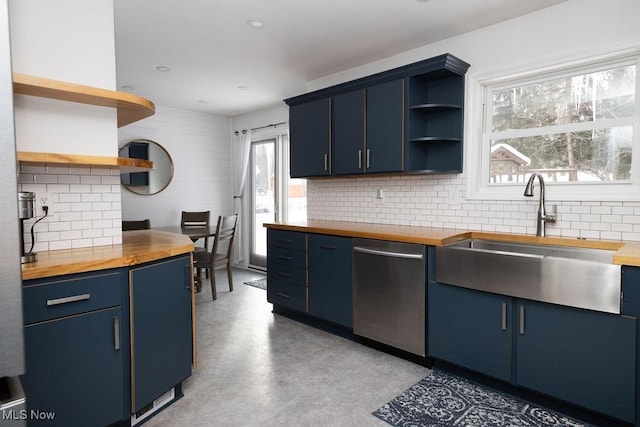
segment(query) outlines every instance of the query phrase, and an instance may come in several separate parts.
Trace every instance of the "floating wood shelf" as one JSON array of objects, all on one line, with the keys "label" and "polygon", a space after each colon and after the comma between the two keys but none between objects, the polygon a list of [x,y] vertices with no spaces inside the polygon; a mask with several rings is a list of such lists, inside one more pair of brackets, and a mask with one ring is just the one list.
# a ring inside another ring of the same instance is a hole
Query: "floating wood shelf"
[{"label": "floating wood shelf", "polygon": [[123,172],[135,172],[152,170],[154,166],[152,161],[139,159],[115,157],[66,154],[53,153],[29,152],[17,151],[17,160],[23,164],[40,164],[62,166],[68,165],[69,166],[105,167],[120,168]]},{"label": "floating wood shelf", "polygon": [[151,101],[128,93],[92,87],[78,84],[14,73],[13,78],[14,93],[92,105],[115,108],[117,112],[118,128],[155,114],[155,106]]}]

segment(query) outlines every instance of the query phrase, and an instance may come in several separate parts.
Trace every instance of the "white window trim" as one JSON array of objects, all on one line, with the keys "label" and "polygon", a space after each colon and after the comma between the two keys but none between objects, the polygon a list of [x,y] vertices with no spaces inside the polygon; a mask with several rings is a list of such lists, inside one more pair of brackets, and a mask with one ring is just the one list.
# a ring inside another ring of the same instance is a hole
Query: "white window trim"
[{"label": "white window trim", "polygon": [[[524,183],[507,184],[489,184],[489,169],[490,148],[488,142],[483,139],[483,129],[487,113],[483,105],[486,87],[490,85],[505,84],[511,81],[557,74],[570,69],[585,67],[596,68],[599,63],[624,62],[632,59],[636,61],[637,72],[640,72],[640,47],[636,45],[626,49],[606,50],[599,54],[589,54],[577,55],[560,62],[557,59],[549,62],[537,61],[535,66],[523,67],[515,71],[496,71],[476,77],[468,76],[465,104],[472,107],[466,109],[465,148],[465,171],[467,186],[467,199],[478,200],[524,200]],[[631,181],[612,183],[559,183],[547,182],[546,201],[640,201],[640,84],[636,84],[636,115],[631,119],[622,119],[626,124],[633,123],[634,129],[632,155]]]}]

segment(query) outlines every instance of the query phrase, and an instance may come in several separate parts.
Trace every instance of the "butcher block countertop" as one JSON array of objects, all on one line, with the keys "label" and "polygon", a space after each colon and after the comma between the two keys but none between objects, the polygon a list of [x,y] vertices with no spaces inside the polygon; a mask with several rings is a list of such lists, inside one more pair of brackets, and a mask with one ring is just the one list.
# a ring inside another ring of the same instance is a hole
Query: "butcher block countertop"
[{"label": "butcher block countertop", "polygon": [[631,242],[561,237],[539,237],[532,235],[484,232],[454,229],[362,223],[318,220],[310,220],[305,222],[285,223],[286,222],[264,224],[266,228],[359,238],[365,238],[422,244],[436,246],[443,246],[464,239],[472,238],[498,240],[519,243],[532,243],[561,246],[583,247],[600,249],[615,250],[613,263],[621,265],[640,266],[640,242]]},{"label": "butcher block countertop", "polygon": [[140,230],[122,232],[122,244],[87,248],[59,250],[38,253],[38,261],[22,265],[22,279],[27,280],[94,271],[130,266],[158,260],[178,255],[191,253],[195,247],[189,237],[183,235],[154,230]]}]

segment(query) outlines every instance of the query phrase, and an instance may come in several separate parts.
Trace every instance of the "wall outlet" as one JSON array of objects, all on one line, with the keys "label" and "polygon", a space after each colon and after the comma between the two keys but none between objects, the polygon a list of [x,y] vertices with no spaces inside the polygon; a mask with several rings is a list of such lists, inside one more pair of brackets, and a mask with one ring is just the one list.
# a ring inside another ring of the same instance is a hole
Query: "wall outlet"
[{"label": "wall outlet", "polygon": [[41,193],[36,195],[36,210],[35,214],[37,218],[45,214],[43,207],[46,206],[48,207],[48,216],[52,215],[54,206],[53,199],[53,194],[49,193]]}]

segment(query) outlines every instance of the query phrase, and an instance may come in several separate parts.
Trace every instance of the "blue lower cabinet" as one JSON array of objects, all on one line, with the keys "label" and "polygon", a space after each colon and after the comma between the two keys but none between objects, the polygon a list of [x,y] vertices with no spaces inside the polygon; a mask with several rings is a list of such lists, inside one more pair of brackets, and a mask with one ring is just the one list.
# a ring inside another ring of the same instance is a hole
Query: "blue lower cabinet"
[{"label": "blue lower cabinet", "polygon": [[309,314],[352,329],[352,242],[351,238],[309,234],[308,239],[308,246],[309,269],[308,274]]},{"label": "blue lower cabinet", "polygon": [[431,357],[442,360],[497,378],[507,381],[511,380],[511,360],[512,326],[511,317],[512,309],[511,298],[499,295],[431,282],[428,286],[428,352]]},{"label": "blue lower cabinet", "polygon": [[596,312],[529,301],[519,301],[518,310],[517,369],[516,384],[629,422],[635,422],[636,344],[636,318]]},{"label": "blue lower cabinet", "polygon": [[628,422],[635,422],[636,388],[636,318],[526,300],[431,282],[428,289],[428,352],[432,357],[509,382],[515,385]]},{"label": "blue lower cabinet", "polygon": [[307,287],[302,285],[295,284],[272,278],[268,278],[267,293],[267,301],[273,304],[280,305],[300,312],[307,313]]},{"label": "blue lower cabinet", "polygon": [[25,326],[25,343],[26,373],[21,379],[27,397],[28,425],[65,426],[103,426],[122,420],[125,416],[123,361],[126,356],[124,342],[127,336],[122,327],[122,313],[119,307],[99,310]]},{"label": "blue lower cabinet", "polygon": [[190,257],[182,257],[171,261],[159,262],[140,267],[130,268],[131,320],[132,364],[131,375],[132,413],[138,411],[191,375],[192,361],[191,278]]}]

